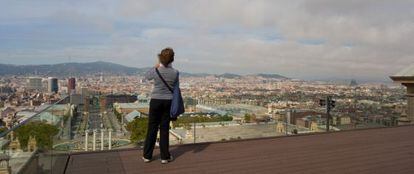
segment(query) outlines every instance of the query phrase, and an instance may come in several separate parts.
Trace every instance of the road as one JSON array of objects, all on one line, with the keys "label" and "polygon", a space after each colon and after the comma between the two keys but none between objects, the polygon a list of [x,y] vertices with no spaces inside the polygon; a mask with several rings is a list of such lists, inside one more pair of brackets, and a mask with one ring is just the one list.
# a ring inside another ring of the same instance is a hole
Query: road
[{"label": "road", "polygon": [[91,130],[97,129],[101,129],[102,119],[101,119],[99,106],[94,106],[90,108],[89,117],[89,129],[93,129]]}]

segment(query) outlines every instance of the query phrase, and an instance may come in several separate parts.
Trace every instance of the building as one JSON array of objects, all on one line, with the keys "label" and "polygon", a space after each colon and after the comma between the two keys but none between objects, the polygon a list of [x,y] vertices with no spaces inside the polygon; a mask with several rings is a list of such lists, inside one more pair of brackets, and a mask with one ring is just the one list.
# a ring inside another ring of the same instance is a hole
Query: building
[{"label": "building", "polygon": [[[407,95],[406,93],[407,99],[407,115],[406,119],[410,120],[411,124],[414,123],[414,64],[405,69],[390,77],[393,81],[400,83],[405,86],[407,87]],[[407,123],[407,120],[402,120],[402,122]]]},{"label": "building", "polygon": [[132,103],[114,103],[113,106],[115,110],[119,113],[125,114],[130,113],[136,110],[142,113],[146,113],[147,114],[149,110],[149,103],[145,103],[136,102]]},{"label": "building", "polygon": [[332,119],[333,119],[332,122],[333,125],[347,125],[351,124],[351,118],[348,116],[333,116]]},{"label": "building", "polygon": [[83,98],[83,112],[89,112],[90,107],[91,103],[91,102],[90,98]]},{"label": "building", "polygon": [[310,128],[310,126],[312,122],[311,117],[309,116],[307,117],[297,118],[296,121],[296,125],[299,126],[307,128]]},{"label": "building", "polygon": [[69,94],[73,94],[76,93],[76,79],[74,78],[69,78],[68,81],[68,92]]},{"label": "building", "polygon": [[59,88],[58,83],[58,79],[53,77],[49,77],[48,80],[48,92],[51,93],[58,93]]},{"label": "building", "polygon": [[77,105],[83,104],[84,100],[83,102],[82,98],[80,94],[71,94],[70,97],[70,104]]},{"label": "building", "polygon": [[87,87],[83,87],[80,89],[80,93],[82,97],[82,100],[86,99],[84,98],[89,98],[90,94],[89,93],[89,89]]},{"label": "building", "polygon": [[141,117],[141,113],[139,111],[135,110],[131,112],[125,116],[125,117],[126,122],[132,122],[135,118],[139,118]]},{"label": "building", "polygon": [[0,86],[0,95],[3,95],[1,94],[6,95],[12,94],[15,90],[11,87],[9,86]]},{"label": "building", "polygon": [[32,90],[34,90],[41,91],[43,87],[42,84],[42,79],[37,77],[31,77],[27,79],[27,89]]},{"label": "building", "polygon": [[306,118],[304,121],[302,118],[309,117],[315,119],[319,119],[326,118],[326,114],[325,113],[321,113],[313,111],[309,111],[305,110],[303,111],[297,110],[293,110],[289,112],[288,112],[287,116],[288,122],[289,124],[298,125],[298,120],[300,120],[302,125],[308,125],[305,122]]},{"label": "building", "polygon": [[108,94],[110,95],[101,96],[99,100],[101,107],[105,107],[108,108],[113,107],[113,104],[116,103],[132,103],[138,100],[136,95],[120,94]]}]

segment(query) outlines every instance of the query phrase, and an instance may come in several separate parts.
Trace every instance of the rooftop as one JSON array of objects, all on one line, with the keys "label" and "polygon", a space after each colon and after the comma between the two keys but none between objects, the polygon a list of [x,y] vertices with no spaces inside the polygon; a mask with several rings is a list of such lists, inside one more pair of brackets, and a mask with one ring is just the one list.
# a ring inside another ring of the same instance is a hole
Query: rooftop
[{"label": "rooftop", "polygon": [[[170,150],[177,160],[164,166],[158,161],[154,161],[148,164],[143,163],[140,158],[142,153],[141,149],[133,149],[92,153],[81,153],[73,154],[69,157],[66,173],[72,174],[93,173],[175,173],[183,174],[190,173],[309,173],[414,173],[414,126],[403,126],[405,127],[386,128],[359,130],[286,137],[257,139],[217,143],[205,143],[174,146]],[[156,149],[154,159],[159,159],[159,153]]]},{"label": "rooftop", "polygon": [[402,70],[393,76],[402,77],[413,77],[414,75],[414,64],[411,65],[406,68]]},{"label": "rooftop", "polygon": [[396,74],[390,77],[393,80],[398,82],[407,83],[413,83],[414,77],[414,64],[413,64],[402,70]]},{"label": "rooftop", "polygon": [[136,117],[140,117],[141,115],[141,113],[139,111],[135,110],[133,110],[133,111],[126,115],[125,118],[127,121],[128,122],[129,122],[133,121]]}]

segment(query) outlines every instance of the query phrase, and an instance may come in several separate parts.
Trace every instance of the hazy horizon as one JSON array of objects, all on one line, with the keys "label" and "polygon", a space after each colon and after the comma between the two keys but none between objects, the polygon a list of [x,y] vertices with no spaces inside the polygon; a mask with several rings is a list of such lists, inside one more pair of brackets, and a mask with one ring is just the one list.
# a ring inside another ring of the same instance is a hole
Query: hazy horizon
[{"label": "hazy horizon", "polygon": [[[223,72],[218,73],[216,72],[195,72],[183,71],[179,70],[182,72],[194,74],[203,74],[216,75],[231,74],[242,75],[240,76],[248,75],[269,74],[278,75],[286,77],[292,79],[302,80],[309,81],[319,81],[343,83],[349,83],[353,80],[356,80],[358,84],[359,83],[377,83],[386,84],[395,83],[389,78],[381,80],[360,79],[356,78],[347,78],[333,77],[319,78],[313,77],[315,78],[301,78],[297,77],[287,76],[283,74],[275,72],[267,73],[262,72],[246,73]],[[131,68],[139,68],[137,69],[146,68],[152,68],[149,66],[143,67],[139,67],[121,64],[115,62],[96,60],[98,61],[78,62],[65,62],[46,64],[48,63],[30,64],[14,64],[0,63],[1,64],[6,65],[19,66],[23,66],[54,65],[60,64],[77,63],[81,64],[84,63],[94,63],[99,62],[110,63],[120,65]]]},{"label": "hazy horizon", "polygon": [[188,1],[128,0],[118,1],[112,0],[94,1],[88,0],[80,2],[68,1],[31,1],[27,0],[17,1],[5,0],[0,8],[0,64],[52,64],[70,62],[87,62],[100,61],[111,62],[132,67],[151,67],[155,62],[157,53],[164,47],[173,47],[176,52],[175,66],[182,71],[194,73],[212,73],[217,74],[226,73],[247,74],[266,73],[279,74],[289,77],[314,80],[322,79],[353,79],[369,81],[390,81],[388,77],[396,73],[410,64],[414,63],[414,44],[410,38],[414,37],[414,2],[407,0],[386,1],[388,0],[346,1],[318,0],[307,1],[303,0],[295,1],[261,0],[254,1],[242,0]]}]

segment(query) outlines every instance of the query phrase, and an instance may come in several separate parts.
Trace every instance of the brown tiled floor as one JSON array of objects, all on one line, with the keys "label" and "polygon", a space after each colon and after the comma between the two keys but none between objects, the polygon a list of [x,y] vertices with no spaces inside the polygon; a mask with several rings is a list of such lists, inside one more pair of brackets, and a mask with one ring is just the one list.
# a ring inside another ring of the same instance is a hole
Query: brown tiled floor
[{"label": "brown tiled floor", "polygon": [[[140,158],[142,152],[138,150],[129,150],[112,152],[79,154],[72,155],[67,168],[67,173],[72,174],[86,173],[90,174],[119,173],[143,174],[156,173],[182,174],[189,173],[280,173],[284,174],[301,173],[314,174],[329,173],[382,173],[391,174],[398,173],[414,174],[414,126],[404,127],[353,131],[292,137],[264,139],[224,143],[201,144],[172,147],[172,154],[176,157],[175,161],[164,166],[157,160],[145,165]],[[156,150],[154,158],[158,158],[158,150]]]}]

